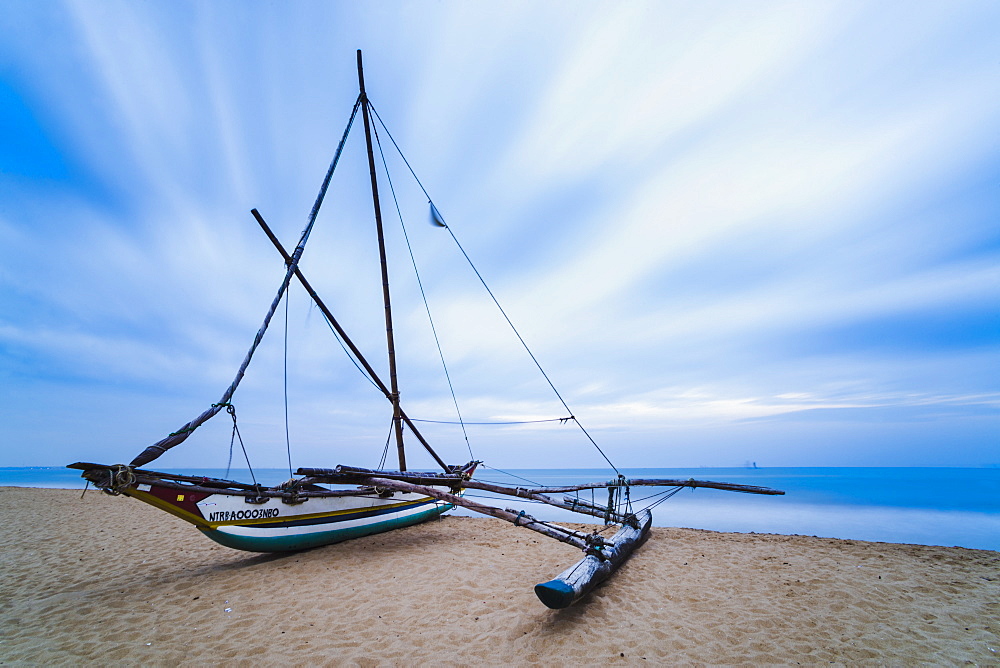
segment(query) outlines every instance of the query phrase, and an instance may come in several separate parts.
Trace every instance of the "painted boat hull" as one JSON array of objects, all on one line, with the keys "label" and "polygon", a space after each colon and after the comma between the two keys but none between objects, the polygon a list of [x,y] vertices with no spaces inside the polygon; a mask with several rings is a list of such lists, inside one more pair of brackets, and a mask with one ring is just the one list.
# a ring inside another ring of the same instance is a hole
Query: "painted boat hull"
[{"label": "painted boat hull", "polygon": [[314,497],[303,503],[289,504],[273,497],[262,503],[248,503],[244,495],[222,493],[214,494],[181,491],[156,485],[142,484],[123,491],[124,494],[155,506],[197,526],[207,537],[224,546],[250,552],[283,552],[307,549],[414,525],[437,517],[454,506],[448,503],[417,494],[398,494],[385,498],[376,495],[358,496]]}]

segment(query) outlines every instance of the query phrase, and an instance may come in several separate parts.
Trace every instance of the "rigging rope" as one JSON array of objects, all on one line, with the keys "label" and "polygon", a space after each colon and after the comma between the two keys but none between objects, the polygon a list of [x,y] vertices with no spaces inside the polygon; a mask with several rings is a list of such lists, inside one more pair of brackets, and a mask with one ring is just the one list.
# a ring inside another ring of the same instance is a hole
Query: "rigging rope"
[{"label": "rigging rope", "polygon": [[326,314],[321,312],[324,321],[336,340],[343,350],[348,358],[363,377],[375,388],[381,390],[378,385],[366,371],[361,366],[343,341]]},{"label": "rigging rope", "polygon": [[[444,225],[456,245],[482,284],[504,318],[556,396],[569,414],[573,416],[573,412],[569,407],[559,392],[506,313],[465,250],[449,226]],[[433,207],[432,199],[398,145],[373,105],[369,102],[369,107],[383,128],[415,180]],[[622,475],[596,441],[575,417],[573,419],[586,437],[616,473]],[[440,224],[445,222],[439,219]]]},{"label": "rigging rope", "polygon": [[[231,415],[233,423],[233,437],[238,438],[252,479],[255,486],[258,485],[243,441],[238,429],[235,407],[230,403],[225,404],[227,412]],[[229,466],[228,464],[225,478],[228,478],[231,462],[233,438],[231,438]]]},{"label": "rigging rope", "polygon": [[395,191],[383,152],[377,127],[373,125],[373,131],[385,174],[393,199],[404,238],[409,254],[430,326],[448,386],[450,391],[466,445],[471,459],[475,459],[461,413],[456,395],[447,366],[438,334],[434,322],[409,238]]},{"label": "rigging rope", "polygon": [[[508,316],[474,264],[455,236],[450,227],[446,227],[453,240],[456,244],[504,318],[554,393],[568,413],[573,414],[567,403],[557,389]],[[613,470],[620,475],[620,472],[603,450],[574,415],[573,420]]]},{"label": "rigging rope", "polygon": [[480,422],[461,422],[432,420],[411,418],[411,421],[416,422],[439,424],[457,424],[481,426],[488,425],[512,425],[531,424],[553,422],[557,422],[564,423],[574,419],[573,415],[568,417],[522,421],[502,421]]},{"label": "rigging rope", "polygon": [[481,466],[504,474],[531,484],[537,487],[542,487],[542,484],[506,471],[487,465],[484,462]]},{"label": "rigging rope", "polygon": [[676,487],[676,488],[645,498],[654,498],[657,496],[663,497],[656,501],[640,509],[640,512],[644,510],[651,510],[668,499],[680,492],[685,487]]},{"label": "rigging rope", "polygon": [[236,430],[235,419],[234,422],[234,428],[231,435],[231,440],[229,448],[226,471],[224,478],[228,479],[230,475],[234,443],[235,442]]},{"label": "rigging rope", "polygon": [[379,464],[376,470],[381,470],[385,463],[388,455],[389,447],[394,431],[394,421],[390,421],[390,428]]}]

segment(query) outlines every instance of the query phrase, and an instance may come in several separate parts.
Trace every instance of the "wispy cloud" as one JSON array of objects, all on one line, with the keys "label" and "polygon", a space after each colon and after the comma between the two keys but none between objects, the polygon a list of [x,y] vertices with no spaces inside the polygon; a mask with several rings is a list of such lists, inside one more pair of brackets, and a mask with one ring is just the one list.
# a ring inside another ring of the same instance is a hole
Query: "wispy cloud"
[{"label": "wispy cloud", "polygon": [[[996,329],[989,320],[1000,295],[996,230],[1000,81],[994,76],[1000,11],[988,3],[869,5],[783,3],[767,5],[512,3],[502,7],[456,2],[354,7],[342,4],[289,7],[72,2],[60,12],[16,2],[0,23],[9,86],[63,166],[60,176],[0,175],[0,377],[27,412],[40,396],[60,405],[67,434],[95,411],[113,412],[135,392],[170,410],[214,401],[235,370],[280,280],[281,263],[246,212],[257,205],[284,241],[298,235],[356,95],[354,47],[365,47],[371,96],[453,227],[580,418],[632,464],[742,463],[748,448],[777,460],[800,462],[802,430],[823,422],[807,454],[819,461],[874,461],[870,444],[882,438],[885,464],[916,452],[929,463],[977,463],[996,438]],[[424,226],[426,199],[395,170],[394,177],[466,418],[489,420],[562,417],[562,409],[459,258],[445,256],[446,233]],[[302,267],[382,369],[384,337],[363,154],[357,127]],[[330,433],[353,444],[383,438],[382,398],[361,398],[364,385],[299,291],[293,293],[290,365],[303,456],[319,459]],[[401,376],[412,413],[438,419],[452,410],[432,347],[413,280],[393,270]],[[269,335],[240,398],[244,418],[280,441],[281,324]],[[569,430],[522,426],[475,434],[489,449],[511,440],[517,457],[570,452]],[[4,439],[29,440],[41,417],[7,418]],[[947,459],[925,443],[950,427],[958,440]],[[152,421],[173,428],[192,416],[177,414]],[[93,458],[122,459],[94,442]],[[389,225],[390,252],[401,251],[399,233]],[[83,456],[51,448],[54,463]],[[662,450],[659,433],[672,433],[674,450]],[[131,443],[139,424],[119,433]],[[893,428],[872,427],[874,414]],[[906,438],[926,445],[906,451]]]}]

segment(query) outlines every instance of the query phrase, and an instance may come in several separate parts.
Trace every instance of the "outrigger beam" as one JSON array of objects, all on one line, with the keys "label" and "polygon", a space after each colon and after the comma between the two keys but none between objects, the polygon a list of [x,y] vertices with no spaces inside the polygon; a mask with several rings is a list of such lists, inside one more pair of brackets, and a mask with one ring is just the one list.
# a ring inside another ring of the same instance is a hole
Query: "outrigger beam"
[{"label": "outrigger beam", "polygon": [[532,489],[508,487],[447,474],[432,474],[412,472],[388,471],[379,471],[342,465],[332,469],[300,468],[296,474],[309,476],[309,482],[340,484],[351,483],[363,484],[365,478],[375,476],[428,486],[445,486],[470,488],[536,501],[578,513],[597,517],[617,524],[634,523],[635,518],[605,507],[570,497],[561,500],[539,493]]},{"label": "outrigger beam", "polygon": [[678,479],[625,479],[621,480],[613,480],[606,482],[590,483],[575,485],[533,488],[529,491],[541,494],[558,493],[613,487],[640,486],[675,487],[706,488],[737,492],[770,495],[784,495],[785,491],[759,486],[747,485],[690,479],[686,480]]},{"label": "outrigger beam", "polygon": [[[760,486],[689,479],[631,479],[623,478],[609,481],[560,486],[525,488],[504,486],[472,480],[468,480],[462,483],[463,487],[474,488],[517,497],[542,501],[548,503],[554,500],[545,495],[593,489],[614,488],[639,486],[707,488],[745,493],[772,495],[784,495],[784,491]],[[399,480],[421,485],[434,485],[449,484],[441,481],[449,475],[431,474],[418,472],[374,470],[341,465],[333,469],[299,469],[299,475],[323,476],[329,483],[354,483],[365,477],[376,476]]]},{"label": "outrigger beam", "polygon": [[568,486],[532,488],[510,487],[474,480],[459,474],[436,474],[419,472],[375,470],[341,465],[332,469],[300,468],[296,473],[309,477],[308,482],[340,484],[368,484],[368,478],[375,477],[394,480],[420,486],[449,486],[455,491],[460,487],[479,490],[536,501],[578,513],[597,517],[618,524],[637,525],[635,515],[622,514],[614,509],[568,496],[561,500],[551,497],[549,493],[581,491],[586,489],[617,488],[631,485],[644,486],[708,488],[746,493],[774,495],[784,495],[783,491],[764,487],[707,481],[666,479],[613,480],[601,483],[588,483]]},{"label": "outrigger beam", "polygon": [[442,491],[430,486],[419,485],[387,478],[367,477],[363,483],[369,486],[407,493],[420,494],[434,498],[512,523],[516,526],[521,526],[584,550],[591,549],[591,544],[578,532],[546,522],[542,522],[523,512],[518,512],[508,509],[504,510],[472,501],[451,493]]}]

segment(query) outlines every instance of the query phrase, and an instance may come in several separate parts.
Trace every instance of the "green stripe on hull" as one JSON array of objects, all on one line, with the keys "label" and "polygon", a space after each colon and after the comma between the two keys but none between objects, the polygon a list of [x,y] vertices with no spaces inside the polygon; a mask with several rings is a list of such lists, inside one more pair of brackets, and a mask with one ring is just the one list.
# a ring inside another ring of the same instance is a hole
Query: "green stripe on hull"
[{"label": "green stripe on hull", "polygon": [[453,508],[452,504],[442,506],[433,506],[427,510],[403,517],[389,517],[378,522],[361,526],[336,528],[304,534],[281,536],[267,536],[259,537],[228,534],[218,530],[200,529],[212,540],[227,547],[252,552],[281,552],[302,550],[335,543],[414,525],[432,519]]}]

